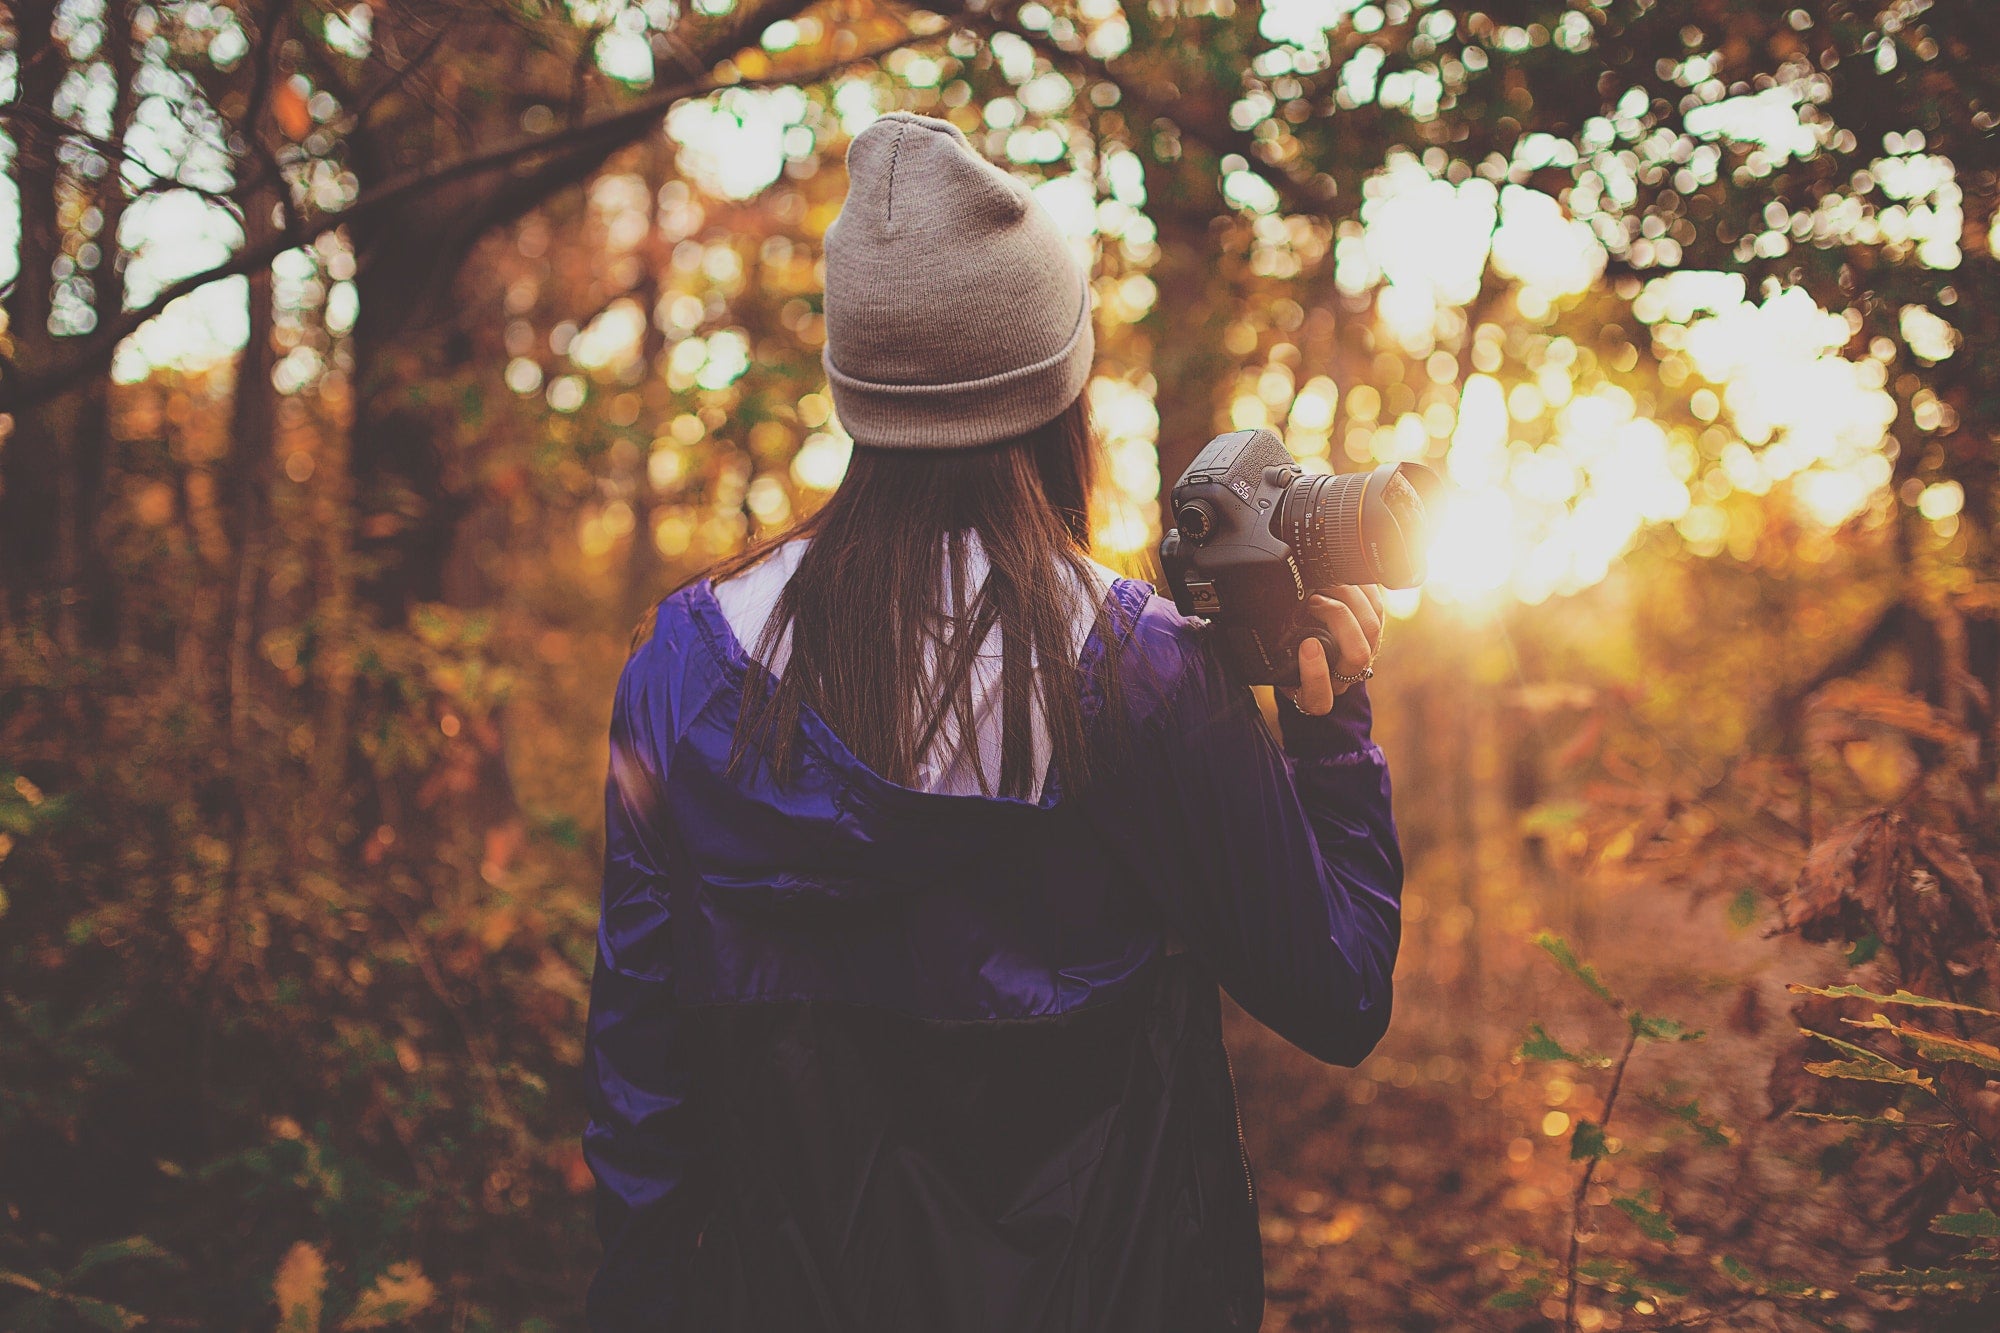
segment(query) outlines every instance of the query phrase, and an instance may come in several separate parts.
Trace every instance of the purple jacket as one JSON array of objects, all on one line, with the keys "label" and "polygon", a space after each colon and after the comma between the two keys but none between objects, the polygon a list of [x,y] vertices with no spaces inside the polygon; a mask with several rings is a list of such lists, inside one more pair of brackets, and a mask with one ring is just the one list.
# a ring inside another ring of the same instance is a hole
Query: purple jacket
[{"label": "purple jacket", "polygon": [[587,1156],[597,1178],[606,1261],[591,1291],[592,1328],[910,1330],[1254,1329],[1261,1302],[1254,1206],[1221,1051],[1214,982],[1285,1038],[1323,1060],[1352,1066],[1374,1048],[1389,1020],[1402,873],[1386,769],[1359,686],[1320,719],[1281,705],[1283,748],[1191,623],[1142,583],[1121,579],[1109,593],[1126,724],[1103,725],[1104,646],[1094,634],[1082,652],[1094,771],[1073,791],[1054,773],[1038,802],[922,793],[882,780],[809,712],[790,784],[756,761],[725,771],[749,661],[704,580],[666,598],[623,672],[613,711],[602,917],[589,1023]]}]

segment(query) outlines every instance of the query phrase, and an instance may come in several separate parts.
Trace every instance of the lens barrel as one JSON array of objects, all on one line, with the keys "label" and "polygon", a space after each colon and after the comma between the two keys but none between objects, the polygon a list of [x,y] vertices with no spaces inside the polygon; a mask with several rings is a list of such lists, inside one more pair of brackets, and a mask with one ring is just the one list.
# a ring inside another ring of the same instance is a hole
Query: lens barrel
[{"label": "lens barrel", "polygon": [[1393,588],[1414,587],[1426,576],[1426,500],[1434,497],[1439,485],[1436,475],[1420,464],[1388,464],[1368,472],[1299,476],[1287,488],[1273,516],[1273,534],[1293,548],[1305,586],[1314,589],[1346,584],[1376,583]]}]

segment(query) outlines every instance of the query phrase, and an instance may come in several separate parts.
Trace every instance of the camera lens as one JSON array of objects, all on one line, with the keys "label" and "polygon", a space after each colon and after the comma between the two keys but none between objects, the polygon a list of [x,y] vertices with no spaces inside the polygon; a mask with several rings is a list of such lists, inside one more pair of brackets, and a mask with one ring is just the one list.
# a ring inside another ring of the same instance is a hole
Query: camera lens
[{"label": "camera lens", "polygon": [[1439,483],[1434,473],[1419,464],[1388,464],[1373,471],[1300,477],[1288,487],[1273,516],[1273,534],[1292,548],[1299,561],[1301,578],[1309,589],[1344,584],[1376,583],[1397,589],[1421,584],[1426,574],[1426,497],[1434,495]]}]

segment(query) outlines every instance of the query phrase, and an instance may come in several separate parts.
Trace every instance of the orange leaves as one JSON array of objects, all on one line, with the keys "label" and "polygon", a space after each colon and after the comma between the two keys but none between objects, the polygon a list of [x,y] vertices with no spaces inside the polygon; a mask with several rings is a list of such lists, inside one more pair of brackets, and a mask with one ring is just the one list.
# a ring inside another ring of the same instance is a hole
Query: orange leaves
[{"label": "orange leaves", "polygon": [[1878,810],[1844,826],[1817,843],[1793,887],[1780,904],[1781,924],[1810,940],[1858,940],[1873,935],[1888,944],[1905,967],[1907,981],[1918,991],[1952,993],[1958,984],[1951,962],[1957,954],[2000,982],[2000,960],[1994,957],[1995,909],[1991,890],[1960,842],[1951,834],[1919,825],[1895,811]]},{"label": "orange leaves", "polygon": [[341,1330],[366,1330],[392,1327],[430,1307],[435,1301],[437,1293],[434,1285],[422,1272],[416,1263],[406,1261],[392,1265],[360,1296],[352,1310],[339,1326]]},{"label": "orange leaves", "polygon": [[1988,1043],[1895,1023],[1878,1012],[1866,1020],[1847,1020],[1851,1025],[1888,1031],[1902,1039],[1920,1058],[1936,1063],[1954,1063],[1963,1064],[1992,1073],[2000,1073],[2000,1048]]},{"label": "orange leaves", "polygon": [[300,1241],[291,1246],[280,1263],[272,1286],[279,1310],[279,1333],[319,1333],[327,1274],[325,1258],[311,1243]]},{"label": "orange leaves", "polygon": [[[397,1326],[436,1303],[436,1287],[415,1262],[406,1261],[391,1265],[361,1292],[346,1317],[334,1327],[341,1333]],[[317,1247],[303,1240],[295,1243],[282,1259],[272,1284],[279,1313],[279,1333],[320,1333],[328,1281],[328,1263]]]},{"label": "orange leaves", "polygon": [[1963,748],[1972,741],[1961,728],[1939,710],[1919,697],[1873,682],[1855,679],[1842,679],[1827,685],[1814,697],[1814,711],[1843,714],[1859,721],[1876,723],[1949,748]]}]

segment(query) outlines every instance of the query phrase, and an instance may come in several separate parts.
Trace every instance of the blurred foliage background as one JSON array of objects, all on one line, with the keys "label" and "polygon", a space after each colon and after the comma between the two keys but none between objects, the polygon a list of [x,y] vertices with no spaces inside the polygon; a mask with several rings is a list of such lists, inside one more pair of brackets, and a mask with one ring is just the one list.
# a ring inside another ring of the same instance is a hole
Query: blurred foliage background
[{"label": "blurred foliage background", "polygon": [[1998,1321],[1999,577],[1992,545],[2000,407],[1999,12],[1977,0],[1085,0],[910,8],[867,0],[17,0],[0,20],[5,355],[0,412],[0,1324],[16,1328],[532,1329],[574,1326],[592,1257],[577,1064],[593,936],[604,720],[631,624],[665,590],[823,499],[848,458],[820,368],[819,256],[852,135],[890,108],[946,117],[1033,184],[1093,272],[1101,359],[1089,392],[1106,451],[1096,527],[1103,558],[1145,574],[1161,488],[1216,429],[1270,423],[1315,467],[1425,458],[1456,483],[1428,589],[1399,599],[1376,695],[1412,868],[1396,1031],[1358,1072],[1325,1069],[1235,1025],[1270,1266],[1270,1329],[1993,1328]]}]

